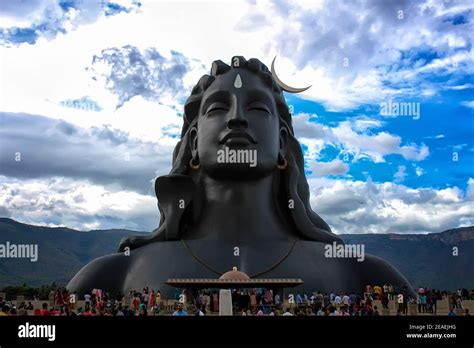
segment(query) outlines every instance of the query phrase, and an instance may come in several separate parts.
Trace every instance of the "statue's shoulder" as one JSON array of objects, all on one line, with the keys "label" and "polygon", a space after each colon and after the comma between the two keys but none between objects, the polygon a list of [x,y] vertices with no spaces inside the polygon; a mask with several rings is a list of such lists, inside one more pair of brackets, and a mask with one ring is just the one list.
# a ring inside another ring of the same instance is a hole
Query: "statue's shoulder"
[{"label": "statue's shoulder", "polygon": [[67,286],[67,289],[71,291],[76,292],[81,295],[88,293],[94,288],[107,289],[121,289],[124,281],[124,275],[126,275],[129,264],[128,257],[122,252],[119,253],[109,254],[95,259],[84,266],[71,280]]},{"label": "statue's shoulder", "polygon": [[365,254],[363,262],[361,262],[364,272],[364,274],[377,276],[384,275],[388,275],[395,276],[399,274],[399,273],[395,268],[382,258],[369,254]]},{"label": "statue's shoulder", "polygon": [[383,285],[384,283],[402,286],[405,285],[411,286],[408,280],[393,266],[385,260],[379,257],[372,255],[366,254],[363,262],[361,262],[362,272],[362,276],[368,281],[367,284],[372,284]]}]

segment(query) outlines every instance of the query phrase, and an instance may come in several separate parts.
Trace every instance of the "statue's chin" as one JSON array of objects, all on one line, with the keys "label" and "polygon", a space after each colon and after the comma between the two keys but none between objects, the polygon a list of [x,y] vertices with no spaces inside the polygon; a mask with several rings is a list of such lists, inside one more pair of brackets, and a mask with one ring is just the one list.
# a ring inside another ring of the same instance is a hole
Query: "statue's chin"
[{"label": "statue's chin", "polygon": [[219,180],[227,180],[225,179],[243,181],[257,179],[265,177],[270,175],[275,169],[275,165],[271,166],[264,166],[260,164],[252,167],[248,164],[240,164],[234,163],[232,164],[219,164],[207,165],[201,166],[205,174],[214,179]]}]

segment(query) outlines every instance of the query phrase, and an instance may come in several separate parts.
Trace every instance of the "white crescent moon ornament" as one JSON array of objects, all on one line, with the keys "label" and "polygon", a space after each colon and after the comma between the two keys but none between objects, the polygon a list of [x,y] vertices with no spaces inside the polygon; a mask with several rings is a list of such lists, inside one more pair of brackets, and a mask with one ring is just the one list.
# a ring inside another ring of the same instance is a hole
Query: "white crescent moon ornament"
[{"label": "white crescent moon ornament", "polygon": [[280,88],[287,92],[292,93],[300,93],[305,91],[311,87],[312,85],[306,87],[300,88],[292,87],[287,85],[280,80],[275,71],[274,64],[276,59],[276,55],[272,61],[271,68],[271,72],[273,77]]}]

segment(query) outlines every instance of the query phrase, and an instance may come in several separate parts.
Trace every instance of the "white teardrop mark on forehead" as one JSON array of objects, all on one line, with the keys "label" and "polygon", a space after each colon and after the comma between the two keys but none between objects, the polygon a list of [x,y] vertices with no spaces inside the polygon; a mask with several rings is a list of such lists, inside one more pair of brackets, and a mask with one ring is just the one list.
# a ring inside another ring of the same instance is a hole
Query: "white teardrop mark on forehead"
[{"label": "white teardrop mark on forehead", "polygon": [[237,74],[234,82],[234,87],[237,88],[241,88],[242,86],[242,81],[240,75],[241,74]]}]

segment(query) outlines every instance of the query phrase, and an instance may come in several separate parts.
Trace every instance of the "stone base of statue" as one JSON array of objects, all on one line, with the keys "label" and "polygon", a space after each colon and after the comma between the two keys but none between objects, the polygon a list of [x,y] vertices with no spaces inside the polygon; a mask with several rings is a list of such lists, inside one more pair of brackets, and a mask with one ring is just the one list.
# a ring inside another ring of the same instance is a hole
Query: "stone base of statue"
[{"label": "stone base of statue", "polygon": [[413,316],[418,315],[418,308],[417,304],[408,304],[408,315],[409,315]]},{"label": "stone base of statue", "polygon": [[232,301],[231,290],[226,289],[222,289],[219,293],[219,315],[222,316],[232,316],[233,314]]},{"label": "stone base of statue", "polygon": [[55,304],[55,295],[54,291],[51,291],[48,296],[49,308],[54,308]]}]

